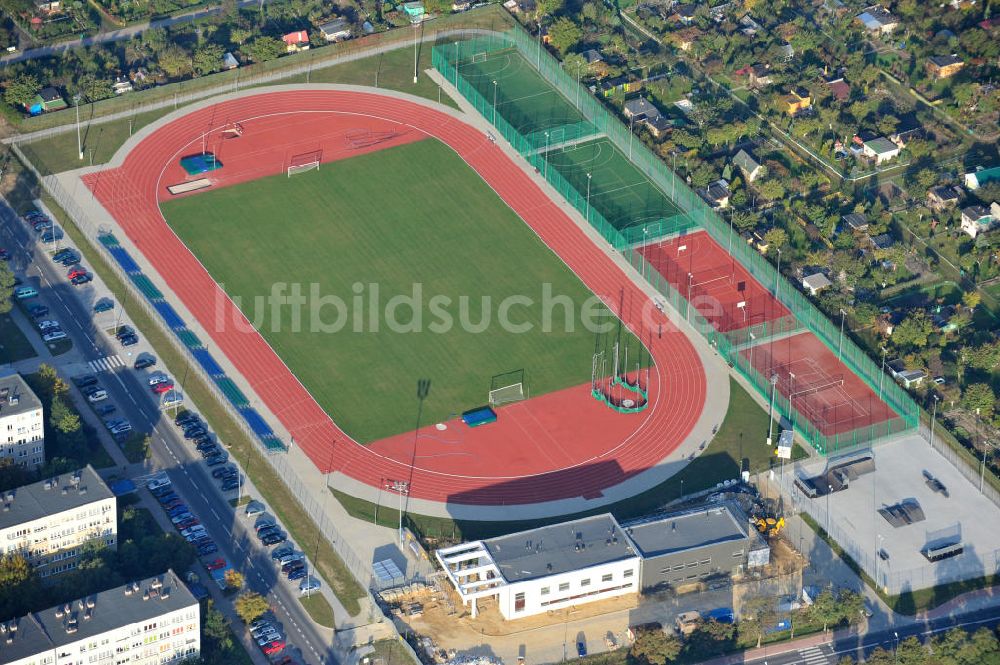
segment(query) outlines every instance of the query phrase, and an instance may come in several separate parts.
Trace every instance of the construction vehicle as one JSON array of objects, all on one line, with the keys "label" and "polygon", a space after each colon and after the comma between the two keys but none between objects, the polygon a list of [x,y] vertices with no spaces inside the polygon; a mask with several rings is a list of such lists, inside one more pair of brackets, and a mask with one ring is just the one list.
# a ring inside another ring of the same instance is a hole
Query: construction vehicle
[{"label": "construction vehicle", "polygon": [[785,527],[785,521],[783,517],[773,518],[775,517],[758,517],[754,519],[754,525],[761,534],[770,537],[777,536],[781,529]]}]

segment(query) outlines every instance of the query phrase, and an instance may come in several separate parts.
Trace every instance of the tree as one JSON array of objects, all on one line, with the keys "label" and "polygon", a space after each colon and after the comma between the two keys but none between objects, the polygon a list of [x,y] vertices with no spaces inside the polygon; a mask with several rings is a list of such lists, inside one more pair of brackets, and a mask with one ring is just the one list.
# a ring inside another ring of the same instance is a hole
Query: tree
[{"label": "tree", "polygon": [[842,620],[846,620],[848,624],[853,624],[859,622],[863,616],[864,606],[864,599],[861,594],[853,590],[847,589],[839,591],[838,598],[838,607],[842,616]]},{"label": "tree", "polygon": [[987,421],[991,421],[994,410],[996,399],[995,395],[990,385],[985,383],[975,383],[966,386],[962,392],[962,403],[964,407],[970,411],[974,411],[979,410],[980,417]]},{"label": "tree", "polygon": [[741,635],[748,640],[754,640],[759,649],[765,631],[775,623],[776,615],[775,598],[768,596],[760,596],[751,599],[744,605],[741,615],[741,619],[738,625],[738,629]]},{"label": "tree", "polygon": [[25,74],[21,74],[6,83],[5,87],[4,98],[9,105],[17,107],[23,107],[31,102],[37,95],[42,86],[33,75]]},{"label": "tree", "polygon": [[234,569],[230,568],[225,571],[224,577],[227,588],[237,591],[240,590],[244,585],[244,577],[241,573]]},{"label": "tree", "polygon": [[189,53],[179,45],[171,43],[164,48],[159,54],[157,60],[159,65],[167,76],[171,78],[178,78],[191,73],[192,69],[192,61]]},{"label": "tree", "polygon": [[783,229],[775,227],[769,230],[765,233],[764,238],[765,243],[771,248],[779,249],[786,245],[788,241],[787,233]]},{"label": "tree", "polygon": [[110,79],[95,76],[91,74],[87,74],[80,77],[77,83],[77,89],[83,100],[87,102],[94,102],[114,96],[114,90]]},{"label": "tree", "polygon": [[556,20],[549,29],[549,35],[551,44],[564,55],[570,50],[579,42],[582,37],[582,31],[572,20],[563,17]]},{"label": "tree", "polygon": [[773,201],[783,198],[785,194],[785,189],[782,183],[776,179],[768,179],[759,184],[757,187],[759,194],[764,198]]},{"label": "tree", "polygon": [[539,0],[536,5],[536,17],[540,18],[544,16],[553,16],[561,12],[565,4],[565,0]]},{"label": "tree", "polygon": [[249,40],[253,36],[253,32],[251,30],[239,27],[234,27],[230,33],[230,38],[232,42],[238,46],[241,46]]},{"label": "tree", "polygon": [[895,347],[902,349],[921,349],[927,345],[929,337],[933,330],[933,324],[924,310],[917,310],[908,315],[902,322],[894,328],[891,339]]},{"label": "tree", "polygon": [[669,636],[661,630],[643,630],[638,632],[636,639],[628,653],[628,662],[637,665],[664,665],[668,662],[675,660],[681,651],[681,645],[678,639],[673,635]]},{"label": "tree", "polygon": [[[964,293],[963,292],[962,300],[964,305],[972,312],[981,302],[981,293],[978,291],[969,291]],[[2,294],[1,290],[0,294]]]},{"label": "tree", "polygon": [[222,46],[215,44],[207,44],[197,49],[194,55],[193,64],[194,71],[200,75],[205,75],[213,73],[220,70],[222,63],[222,59],[224,52]]},{"label": "tree", "polygon": [[12,297],[14,288],[15,276],[9,265],[6,261],[0,261],[0,314],[5,314],[11,311],[12,307]]},{"label": "tree", "polygon": [[272,37],[264,36],[255,39],[246,49],[247,55],[255,62],[263,62],[273,60],[286,52],[286,45],[282,41]]},{"label": "tree", "polygon": [[56,395],[51,402],[50,415],[50,423],[52,427],[62,434],[71,434],[81,430],[81,425],[80,416],[66,404],[62,397]]},{"label": "tree", "polygon": [[240,595],[236,600],[234,604],[237,613],[244,622],[248,624],[252,622],[267,612],[270,608],[266,599],[256,592],[248,592]]},{"label": "tree", "polygon": [[226,652],[233,648],[232,630],[229,622],[221,612],[214,607],[214,602],[210,599],[207,602],[206,611],[204,615],[203,636],[208,640],[214,643],[215,651],[220,652]]},{"label": "tree", "polygon": [[809,609],[810,618],[818,622],[822,622],[824,633],[832,622],[834,624],[840,620],[841,614],[835,597],[831,588],[826,588],[815,598],[813,604]]}]

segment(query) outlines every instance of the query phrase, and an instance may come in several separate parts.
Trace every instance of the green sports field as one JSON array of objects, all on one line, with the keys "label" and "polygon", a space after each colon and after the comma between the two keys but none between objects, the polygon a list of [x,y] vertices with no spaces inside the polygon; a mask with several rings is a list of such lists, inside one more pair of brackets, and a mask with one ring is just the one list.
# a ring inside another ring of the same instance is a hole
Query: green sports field
[{"label": "green sports field", "polygon": [[[486,402],[492,375],[523,368],[531,396],[589,382],[596,335],[582,325],[581,305],[589,300],[599,319],[611,317],[581,282],[458,156],[441,143],[429,139],[324,165],[319,171],[271,177],[161,204],[165,219],[258,328],[285,363],[340,426],[359,441],[368,442],[413,429],[417,413],[417,382],[428,378],[432,384],[423,408],[422,423],[435,422]],[[265,299],[275,284],[298,285],[302,293],[340,299],[345,305],[343,312],[329,302],[315,313],[316,298],[308,297],[296,323],[293,307],[272,307]],[[421,320],[417,322],[408,306],[397,307],[393,318],[387,310],[394,296],[412,295],[419,288]],[[511,296],[528,297],[532,302],[506,300],[511,323],[531,325],[530,331],[505,330],[498,322],[502,303]],[[546,283],[554,294],[567,296],[574,307],[545,307],[542,302]],[[629,337],[634,358],[638,342]],[[615,337],[614,331],[603,338],[602,344]],[[401,325],[392,330],[391,317]]]}]

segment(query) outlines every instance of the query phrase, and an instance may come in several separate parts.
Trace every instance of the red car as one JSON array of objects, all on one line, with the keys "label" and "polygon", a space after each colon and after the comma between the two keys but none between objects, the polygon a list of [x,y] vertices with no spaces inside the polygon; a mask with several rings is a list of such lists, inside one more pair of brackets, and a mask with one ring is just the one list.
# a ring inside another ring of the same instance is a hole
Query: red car
[{"label": "red car", "polygon": [[87,271],[83,268],[79,266],[76,266],[69,271],[67,276],[70,280],[87,274]]},{"label": "red car", "polygon": [[174,386],[173,382],[167,381],[152,386],[152,392],[155,394],[162,394],[167,392],[173,390]]},{"label": "red car", "polygon": [[280,652],[284,649],[286,645],[284,641],[280,640],[276,640],[267,644],[262,647],[264,654],[269,656]]},{"label": "red car", "polygon": [[212,571],[224,568],[227,562],[222,558],[217,558],[212,561],[205,563],[206,570]]}]

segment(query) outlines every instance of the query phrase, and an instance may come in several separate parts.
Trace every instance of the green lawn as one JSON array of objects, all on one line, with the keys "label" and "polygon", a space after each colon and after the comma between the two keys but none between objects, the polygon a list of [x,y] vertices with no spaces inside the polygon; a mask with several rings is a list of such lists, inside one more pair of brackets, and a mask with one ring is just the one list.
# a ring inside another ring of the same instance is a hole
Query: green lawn
[{"label": "green lawn", "polygon": [[[324,409],[356,439],[365,442],[412,430],[417,416],[417,381],[430,380],[430,391],[423,404],[422,423],[439,421],[486,402],[492,375],[524,368],[531,396],[589,381],[596,337],[583,326],[584,302],[603,319],[610,316],[606,309],[495,193],[446,146],[431,139],[334,163],[290,179],[281,175],[165,203],[162,208],[168,222],[249,318]],[[344,308],[329,305],[317,312],[317,298],[310,297],[297,322],[291,307],[272,308],[264,299],[275,285],[342,300]],[[506,299],[528,298],[506,311],[511,324],[532,326],[529,332],[507,330],[499,323]],[[572,302],[573,307],[545,307],[542,302],[545,289]],[[407,306],[392,308],[394,298],[418,293],[418,316]],[[630,337],[631,357],[636,358],[637,343]]]},{"label": "green lawn", "polygon": [[[741,459],[747,459],[752,473],[763,472],[776,462],[772,448],[766,446],[767,414],[741,385],[730,378],[730,400],[726,416],[715,437],[699,456],[672,478],[645,492],[614,504],[585,513],[545,520],[524,520],[497,522],[477,522],[430,517],[411,513],[405,514],[404,521],[412,530],[431,542],[443,543],[492,537],[597,513],[610,512],[623,521],[651,513],[684,494],[688,495],[713,487],[719,482],[739,477]],[[375,522],[376,504],[330,489],[351,516],[370,522]],[[378,525],[393,528],[398,524],[399,512],[388,505],[378,507]],[[792,459],[800,459],[808,455],[796,442]]]},{"label": "green lawn", "polygon": [[322,594],[317,592],[301,598],[300,602],[315,622],[320,625],[331,629],[335,627],[335,619],[333,609],[330,604]]},{"label": "green lawn", "polygon": [[0,318],[0,364],[12,363],[31,358],[37,355],[29,341],[9,314],[2,314]]}]

